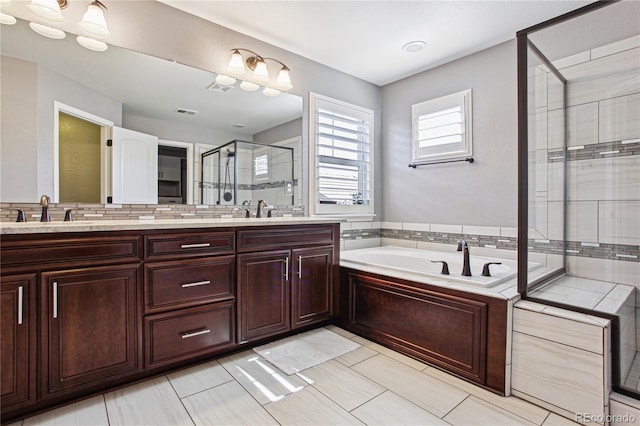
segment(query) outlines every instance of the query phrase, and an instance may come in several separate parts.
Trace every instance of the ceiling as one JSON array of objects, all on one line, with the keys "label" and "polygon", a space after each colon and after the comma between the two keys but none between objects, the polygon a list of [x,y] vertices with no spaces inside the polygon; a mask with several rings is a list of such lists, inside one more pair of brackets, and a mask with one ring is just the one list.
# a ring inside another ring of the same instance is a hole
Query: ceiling
[{"label": "ceiling", "polygon": [[[593,2],[593,0],[547,0],[403,1],[394,0],[380,1],[358,1],[342,0],[244,1],[158,0],[168,5],[263,41],[380,86],[437,66],[514,38],[517,31],[555,17]],[[416,53],[408,53],[401,50],[404,44],[417,40],[426,42],[426,48]]]}]

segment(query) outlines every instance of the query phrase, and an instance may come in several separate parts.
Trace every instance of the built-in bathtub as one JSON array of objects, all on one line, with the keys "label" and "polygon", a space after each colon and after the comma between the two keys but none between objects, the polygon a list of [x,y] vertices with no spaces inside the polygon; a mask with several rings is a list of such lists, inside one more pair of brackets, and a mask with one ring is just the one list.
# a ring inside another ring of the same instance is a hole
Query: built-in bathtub
[{"label": "built-in bathtub", "polygon": [[[389,275],[399,272],[407,272],[434,279],[461,283],[484,288],[490,288],[504,282],[515,278],[517,273],[517,261],[511,260],[470,255],[470,265],[472,276],[462,276],[463,262],[463,253],[424,250],[391,246],[377,247],[345,251],[341,252],[341,264],[357,269],[358,265],[376,267],[383,272],[388,271]],[[482,276],[483,266],[488,263],[501,263],[489,266],[491,277]],[[446,275],[441,274],[442,264],[433,262],[446,261],[450,274]]]}]

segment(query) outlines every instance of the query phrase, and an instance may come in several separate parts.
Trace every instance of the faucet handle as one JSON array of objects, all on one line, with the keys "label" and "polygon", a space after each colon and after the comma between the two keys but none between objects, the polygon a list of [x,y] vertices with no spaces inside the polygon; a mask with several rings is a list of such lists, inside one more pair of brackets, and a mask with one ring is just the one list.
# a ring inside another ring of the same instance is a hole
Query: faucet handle
[{"label": "faucet handle", "polygon": [[487,277],[491,277],[489,265],[500,265],[503,263],[501,262],[489,262],[483,265],[483,269],[481,275]]},{"label": "faucet handle", "polygon": [[17,209],[17,214],[18,212],[16,222],[27,222],[25,211],[21,209]]},{"label": "faucet handle", "polygon": [[73,209],[67,209],[65,212],[64,222],[65,221],[69,221],[69,222],[73,220],[72,215],[72,213]]},{"label": "faucet handle", "polygon": [[444,275],[450,275],[450,274],[447,262],[445,261],[435,261],[431,260],[431,263],[442,263],[442,267],[441,274]]},{"label": "faucet handle", "polygon": [[458,241],[458,243],[456,251],[462,251],[464,247],[469,247],[464,239],[462,239]]}]

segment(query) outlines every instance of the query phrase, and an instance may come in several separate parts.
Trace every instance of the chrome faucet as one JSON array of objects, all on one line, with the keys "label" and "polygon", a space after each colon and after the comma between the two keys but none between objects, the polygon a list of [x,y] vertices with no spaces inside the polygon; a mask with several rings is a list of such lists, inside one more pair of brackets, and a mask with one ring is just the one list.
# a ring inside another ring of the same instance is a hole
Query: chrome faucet
[{"label": "chrome faucet", "polygon": [[463,251],[463,267],[461,275],[464,276],[472,276],[470,268],[469,249],[468,245],[465,240],[460,240],[457,247],[457,251]]},{"label": "chrome faucet", "polygon": [[50,199],[47,195],[42,195],[40,200],[40,204],[42,207],[42,211],[41,215],[40,222],[51,222],[51,220],[48,206],[49,206]]},{"label": "chrome faucet", "polygon": [[263,209],[269,207],[268,202],[265,200],[259,200],[257,205],[257,209],[256,218],[262,218],[263,216]]}]

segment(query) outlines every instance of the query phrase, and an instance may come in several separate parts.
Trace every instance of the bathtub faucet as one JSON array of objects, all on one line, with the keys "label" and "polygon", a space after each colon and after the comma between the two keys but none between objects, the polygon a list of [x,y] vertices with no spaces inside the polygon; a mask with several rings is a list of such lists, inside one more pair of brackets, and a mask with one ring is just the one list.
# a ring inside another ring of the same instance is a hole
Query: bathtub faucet
[{"label": "bathtub faucet", "polygon": [[457,251],[463,251],[463,267],[461,275],[464,276],[472,276],[470,268],[469,249],[468,245],[465,240],[460,240],[457,247]]}]

